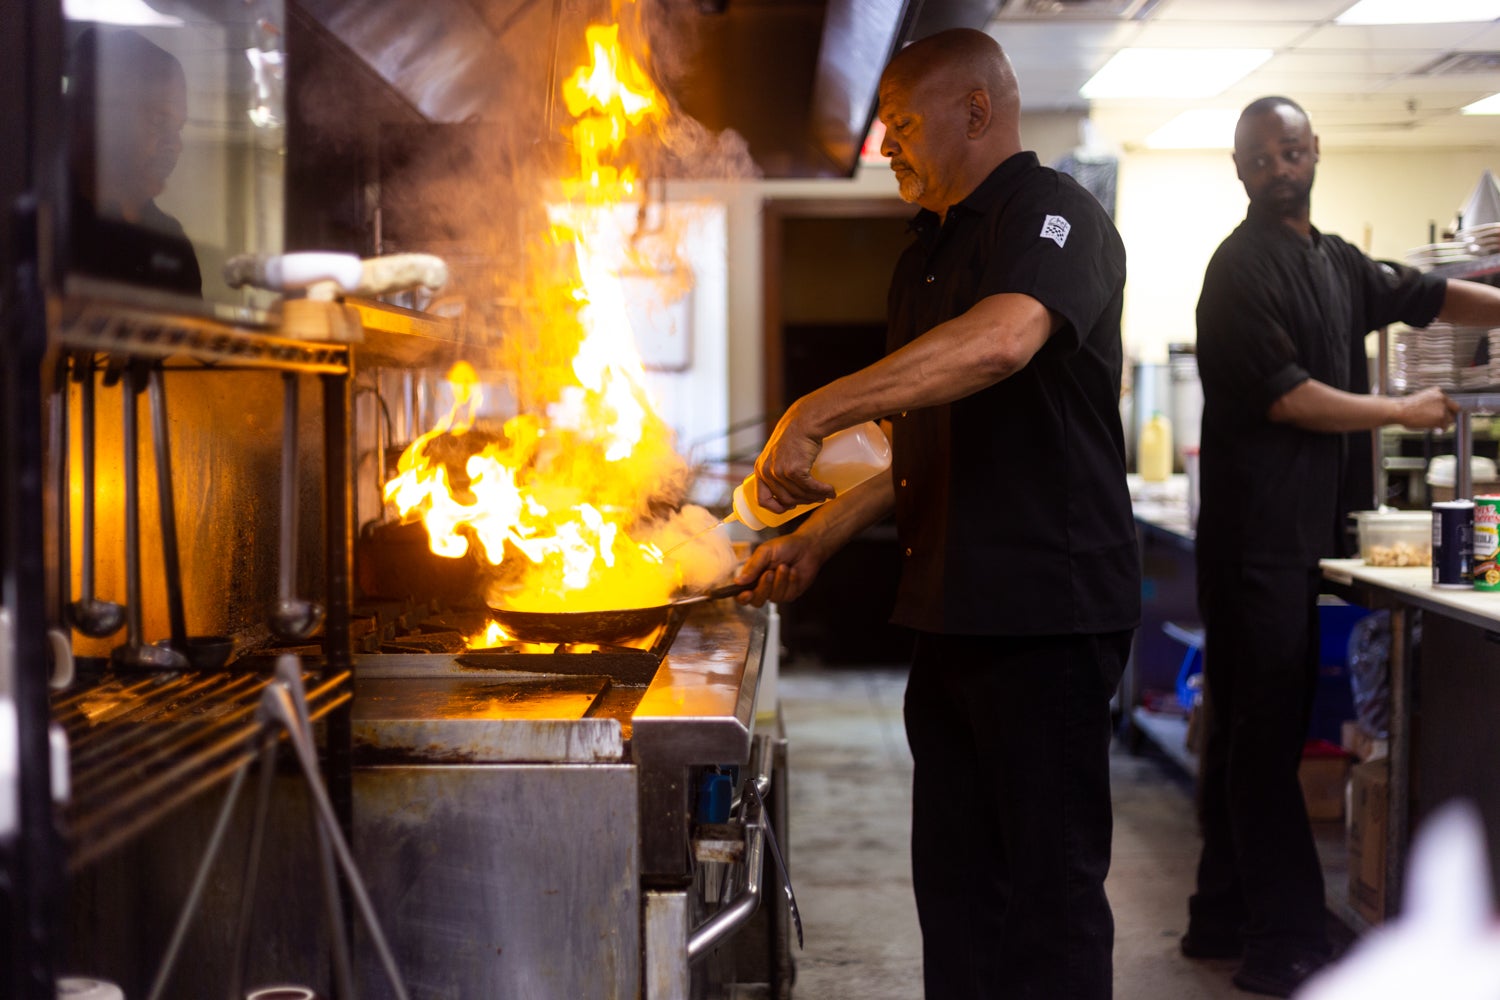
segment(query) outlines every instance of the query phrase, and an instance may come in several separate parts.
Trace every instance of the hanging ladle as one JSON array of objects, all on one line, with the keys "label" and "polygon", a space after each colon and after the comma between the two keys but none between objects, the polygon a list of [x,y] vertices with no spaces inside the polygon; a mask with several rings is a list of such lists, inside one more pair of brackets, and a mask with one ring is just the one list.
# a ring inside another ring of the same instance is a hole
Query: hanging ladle
[{"label": "hanging ladle", "polygon": [[112,651],[111,660],[114,666],[124,669],[185,669],[189,663],[183,654],[171,649],[145,643],[142,638],[142,609],[139,522],[139,489],[137,396],[140,386],[137,367],[129,366],[122,382],[124,451],[127,600],[126,604],[127,642]]},{"label": "hanging ladle", "polygon": [[78,631],[91,638],[104,638],[116,632],[125,624],[125,608],[114,602],[98,599],[94,594],[95,496],[95,383],[92,358],[82,361],[81,394],[82,534],[81,592],[78,599],[69,605],[69,617]]},{"label": "hanging ladle", "polygon": [[298,529],[298,375],[290,372],[283,375],[284,391],[279,592],[269,617],[269,624],[275,635],[287,640],[305,639],[321,624],[325,612],[321,605],[295,596],[296,548]]}]

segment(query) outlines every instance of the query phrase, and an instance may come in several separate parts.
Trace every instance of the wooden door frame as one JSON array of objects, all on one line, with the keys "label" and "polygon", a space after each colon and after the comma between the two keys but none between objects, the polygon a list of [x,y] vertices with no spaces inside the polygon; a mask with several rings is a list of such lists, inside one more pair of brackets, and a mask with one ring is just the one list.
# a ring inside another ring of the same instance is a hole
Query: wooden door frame
[{"label": "wooden door frame", "polygon": [[787,220],[808,219],[909,218],[916,213],[915,207],[895,197],[831,198],[766,198],[761,202],[762,242],[763,326],[762,337],[763,407],[768,435],[790,401],[786,400],[783,374],[785,326],[783,312],[783,244]]}]

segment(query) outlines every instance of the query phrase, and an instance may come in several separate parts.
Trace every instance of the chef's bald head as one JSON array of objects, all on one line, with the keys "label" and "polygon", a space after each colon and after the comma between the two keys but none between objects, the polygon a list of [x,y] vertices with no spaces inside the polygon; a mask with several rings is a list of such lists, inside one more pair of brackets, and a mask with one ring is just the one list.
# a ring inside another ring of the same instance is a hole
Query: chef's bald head
[{"label": "chef's bald head", "polygon": [[988,93],[997,113],[1012,120],[1019,120],[1019,91],[1013,68],[999,43],[985,32],[973,29],[959,28],[936,33],[915,41],[903,49],[891,61],[883,74],[888,78],[901,80],[909,84],[931,80],[961,91],[981,89]]},{"label": "chef's bald head", "polygon": [[1274,115],[1286,122],[1297,122],[1305,125],[1310,134],[1311,130],[1310,120],[1305,110],[1295,101],[1285,96],[1273,95],[1254,100],[1243,109],[1236,124],[1235,136],[1237,147],[1250,127],[1252,122],[1264,116]]}]

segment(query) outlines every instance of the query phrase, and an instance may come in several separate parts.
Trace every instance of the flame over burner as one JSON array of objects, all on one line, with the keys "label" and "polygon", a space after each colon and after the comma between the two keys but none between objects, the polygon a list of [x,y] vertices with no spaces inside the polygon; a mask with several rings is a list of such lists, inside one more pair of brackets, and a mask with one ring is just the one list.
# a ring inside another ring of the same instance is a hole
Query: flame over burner
[{"label": "flame over burner", "polygon": [[[475,424],[483,399],[477,372],[462,362],[450,372],[453,409],[407,448],[384,492],[404,520],[422,519],[434,553],[455,559],[476,551],[493,570],[487,596],[492,605],[535,611],[578,611],[651,606],[664,603],[684,584],[705,585],[733,564],[726,540],[712,536],[662,559],[666,547],[715,523],[712,514],[693,506],[663,518],[652,507],[675,506],[689,472],[645,387],[644,372],[629,322],[621,269],[642,267],[620,206],[638,190],[637,171],[620,153],[631,132],[651,128],[663,121],[668,107],[643,66],[620,46],[619,24],[589,27],[585,35],[593,64],[579,67],[562,85],[578,168],[562,181],[563,203],[550,208],[550,228],[534,251],[547,275],[532,298],[535,321],[507,334],[504,346],[518,384],[519,411],[497,436],[478,433]],[[468,454],[460,469],[450,456],[456,452]]]}]

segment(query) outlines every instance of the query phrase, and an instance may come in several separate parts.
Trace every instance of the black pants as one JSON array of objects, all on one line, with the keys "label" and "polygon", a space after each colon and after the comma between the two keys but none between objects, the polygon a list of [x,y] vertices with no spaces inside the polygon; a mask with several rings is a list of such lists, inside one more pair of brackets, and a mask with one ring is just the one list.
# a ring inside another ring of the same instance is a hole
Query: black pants
[{"label": "black pants", "polygon": [[905,722],[914,761],[912,856],[915,895],[923,938],[924,982],[926,1000],[995,1000],[1015,998],[1090,1000],[1112,996],[1113,919],[1103,886],[1109,866],[1112,828],[1108,755],[1111,736],[1109,700],[1124,667],[1131,632],[1103,635],[1017,638],[919,635],[905,700]]},{"label": "black pants", "polygon": [[1208,712],[1207,742],[1200,773],[1199,809],[1204,845],[1189,913],[1195,935],[1243,937],[1247,955],[1297,956],[1327,954],[1322,874],[1297,774],[1316,684],[1319,646],[1317,600],[1321,580],[1317,569],[1251,567],[1238,564],[1199,563],[1198,574],[1200,608],[1206,628],[1205,671]]}]

